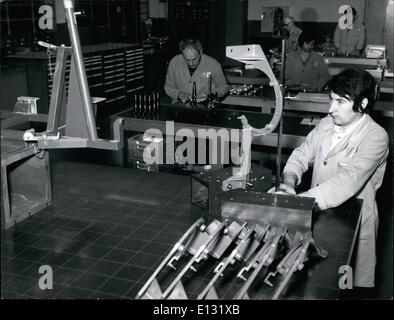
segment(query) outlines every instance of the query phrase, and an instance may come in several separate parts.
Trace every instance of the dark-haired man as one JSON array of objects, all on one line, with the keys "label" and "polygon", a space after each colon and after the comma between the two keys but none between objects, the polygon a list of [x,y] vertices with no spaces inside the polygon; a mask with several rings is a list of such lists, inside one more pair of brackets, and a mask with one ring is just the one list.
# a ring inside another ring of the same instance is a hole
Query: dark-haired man
[{"label": "dark-haired man", "polygon": [[207,98],[209,91],[209,75],[211,78],[211,92],[220,98],[224,96],[229,90],[226,80],[219,62],[213,58],[203,53],[201,41],[189,39],[180,41],[179,47],[181,54],[176,55],[170,62],[168,68],[166,76],[166,80],[164,88],[167,95],[175,102],[179,101],[184,103],[192,99],[194,83],[195,85],[197,99]]},{"label": "dark-haired man", "polygon": [[283,172],[283,182],[280,186],[280,190],[290,194],[296,194],[295,187],[300,184],[303,175],[308,169],[309,164],[313,164],[313,172],[311,189],[299,195],[315,198],[318,211],[338,206],[353,196],[363,200],[361,212],[361,226],[358,242],[353,285],[359,287],[373,287],[376,258],[375,253],[378,222],[378,215],[375,197],[377,189],[381,186],[386,166],[386,160],[389,152],[388,143],[388,136],[385,130],[376,123],[368,114],[369,110],[374,105],[375,87],[375,80],[369,73],[363,70],[346,69],[341,73],[333,77],[328,84],[331,102],[328,116],[322,119],[318,125],[312,130],[302,145],[294,150],[287,162]]},{"label": "dark-haired man", "polygon": [[320,91],[326,84],[330,77],[327,65],[322,57],[314,51],[315,39],[315,34],[304,30],[298,38],[298,50],[290,52],[287,58],[285,66],[285,82],[287,86],[292,87],[296,86],[302,88],[307,91]]}]

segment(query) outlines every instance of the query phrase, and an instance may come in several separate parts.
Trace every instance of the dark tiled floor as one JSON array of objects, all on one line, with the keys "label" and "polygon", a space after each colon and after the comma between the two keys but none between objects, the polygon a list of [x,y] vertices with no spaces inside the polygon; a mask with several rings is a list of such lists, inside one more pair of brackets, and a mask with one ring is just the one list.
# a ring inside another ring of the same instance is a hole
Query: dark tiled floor
[{"label": "dark tiled floor", "polygon": [[[144,282],[152,273],[163,257],[180,236],[187,228],[188,224],[177,224],[175,229],[169,225],[180,216],[190,210],[189,195],[191,182],[185,177],[174,177],[171,182],[162,175],[155,175],[129,169],[111,168],[85,164],[61,162],[52,162],[53,204],[10,229],[1,233],[1,290],[3,299],[26,298],[51,299],[55,298],[110,299],[133,299]],[[53,290],[41,290],[38,285],[39,278],[43,275],[38,272],[41,265],[50,265],[53,271]],[[174,192],[174,179],[178,186]],[[178,209],[171,211],[172,205]]]}]

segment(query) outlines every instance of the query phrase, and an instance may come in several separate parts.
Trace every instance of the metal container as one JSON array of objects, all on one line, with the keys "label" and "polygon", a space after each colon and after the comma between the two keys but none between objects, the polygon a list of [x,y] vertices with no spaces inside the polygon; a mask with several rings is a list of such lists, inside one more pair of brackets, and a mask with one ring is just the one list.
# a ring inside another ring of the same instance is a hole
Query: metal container
[{"label": "metal container", "polygon": [[[128,139],[128,161],[131,166],[138,169],[145,170],[151,172],[158,172],[159,170],[160,164],[162,164],[164,160],[164,154],[163,150],[164,146],[164,138],[145,137],[145,140],[143,134],[138,134]],[[149,159],[149,163],[145,162]],[[145,158],[144,155],[144,150],[145,152]]]},{"label": "metal container", "polygon": [[51,202],[51,185],[48,152],[44,151],[39,152],[32,146],[25,146],[23,142],[15,140],[2,139],[1,152],[1,181],[2,191],[1,196],[2,208],[2,217],[1,222],[2,228],[7,229],[18,223],[48,206]]}]

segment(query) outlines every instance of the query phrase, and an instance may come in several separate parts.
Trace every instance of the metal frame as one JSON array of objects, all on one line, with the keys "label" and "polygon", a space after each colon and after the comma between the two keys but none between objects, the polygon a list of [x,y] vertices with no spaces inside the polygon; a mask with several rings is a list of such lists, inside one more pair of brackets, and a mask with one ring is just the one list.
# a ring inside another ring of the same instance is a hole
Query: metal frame
[{"label": "metal frame", "polygon": [[[71,50],[63,45],[59,47],[42,42],[38,44],[45,47],[49,50],[57,50],[56,66],[54,76],[53,89],[51,95],[50,107],[48,115],[46,132],[36,134],[34,130],[30,130],[22,137],[26,142],[33,143],[37,143],[38,149],[77,148],[92,148],[112,150],[117,150],[120,142],[112,140],[104,140],[98,138],[94,110],[92,103],[85,70],[75,14],[72,0],[63,0],[68,28],[71,44]],[[67,101],[67,106],[65,102],[65,75],[67,56],[70,50],[72,54],[69,87]]]},{"label": "metal frame", "polygon": [[246,69],[258,69],[267,75],[269,79],[269,85],[273,87],[275,92],[275,111],[270,123],[261,129],[251,127],[254,132],[253,136],[257,136],[266,135],[272,132],[278,125],[282,116],[283,104],[283,96],[281,86],[277,80],[266,57],[265,56],[263,51],[259,45],[242,45],[240,46],[230,46],[226,47],[226,56],[237,61],[244,63]]}]

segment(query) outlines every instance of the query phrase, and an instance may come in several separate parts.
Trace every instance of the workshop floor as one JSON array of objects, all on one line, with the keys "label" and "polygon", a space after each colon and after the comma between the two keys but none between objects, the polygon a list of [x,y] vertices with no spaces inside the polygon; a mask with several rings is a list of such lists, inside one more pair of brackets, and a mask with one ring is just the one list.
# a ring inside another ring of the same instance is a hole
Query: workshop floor
[{"label": "workshop floor", "polygon": [[[1,299],[133,299],[146,281],[179,238],[202,213],[190,205],[190,179],[184,176],[171,174],[149,174],[143,171],[73,162],[52,161],[53,204],[6,231],[1,231]],[[204,263],[195,276],[188,275],[182,280],[189,298],[195,299],[210,279],[215,264]],[[229,273],[218,282],[216,288],[221,299],[231,299],[240,288],[240,284],[234,280],[237,269],[229,268]],[[44,265],[50,265],[53,270],[53,290],[41,290],[38,285],[40,277],[39,268]],[[335,298],[337,290],[316,286],[316,296],[325,299]],[[167,287],[170,272],[167,267],[166,272],[160,274],[158,279],[163,288]],[[383,265],[384,271],[391,267]]]},{"label": "workshop floor", "polygon": [[[20,223],[15,227],[1,233],[1,298],[114,298],[134,298],[139,290],[161,260],[175,242],[195,220],[190,214],[190,181],[180,176],[173,176],[170,183],[164,175],[147,174],[143,172],[113,168],[103,171],[101,166],[60,162],[52,162],[53,205]],[[37,284],[41,275],[38,268],[43,265],[50,265],[53,269],[53,290],[41,290]],[[132,173],[134,179],[127,179],[127,175]],[[144,183],[139,182],[143,177]]]}]

